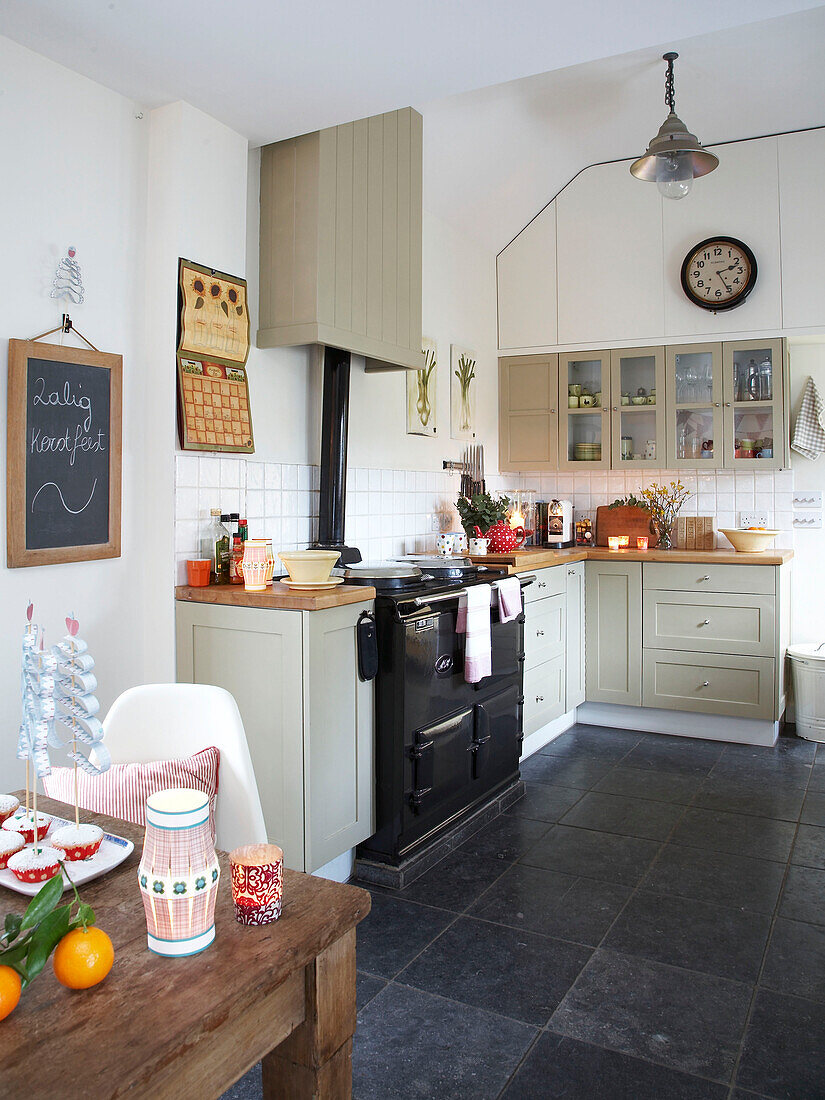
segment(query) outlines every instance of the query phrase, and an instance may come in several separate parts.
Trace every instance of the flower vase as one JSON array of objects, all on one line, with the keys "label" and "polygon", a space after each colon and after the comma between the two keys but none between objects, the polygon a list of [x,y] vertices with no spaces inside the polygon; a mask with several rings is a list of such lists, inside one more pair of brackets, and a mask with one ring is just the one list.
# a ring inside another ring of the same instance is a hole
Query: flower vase
[{"label": "flower vase", "polygon": [[658,544],[657,549],[666,550],[673,548],[672,528],[672,524],[666,522],[661,519],[657,519],[654,524],[658,535]]},{"label": "flower vase", "polygon": [[214,913],[220,872],[211,830],[209,796],[204,792],[189,788],[163,790],[150,795],[146,804],[146,831],[138,875],[146,919],[149,950],[162,956],[177,957],[196,954],[210,945],[215,937]]}]

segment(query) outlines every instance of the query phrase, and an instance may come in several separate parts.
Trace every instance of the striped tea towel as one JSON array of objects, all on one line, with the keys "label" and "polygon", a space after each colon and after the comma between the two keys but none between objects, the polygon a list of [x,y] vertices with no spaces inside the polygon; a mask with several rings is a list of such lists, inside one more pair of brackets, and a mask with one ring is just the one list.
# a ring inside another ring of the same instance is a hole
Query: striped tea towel
[{"label": "striped tea towel", "polygon": [[825,406],[813,379],[809,377],[795,425],[791,448],[814,462],[825,451]]},{"label": "striped tea towel", "polygon": [[497,582],[497,587],[499,603],[499,621],[504,624],[514,619],[522,612],[522,599],[520,582],[518,577],[510,577]]},{"label": "striped tea towel", "polygon": [[465,633],[465,682],[476,683],[482,679],[491,675],[491,627],[490,612],[492,588],[487,584],[468,587],[466,595],[460,598],[456,627],[457,633]]}]

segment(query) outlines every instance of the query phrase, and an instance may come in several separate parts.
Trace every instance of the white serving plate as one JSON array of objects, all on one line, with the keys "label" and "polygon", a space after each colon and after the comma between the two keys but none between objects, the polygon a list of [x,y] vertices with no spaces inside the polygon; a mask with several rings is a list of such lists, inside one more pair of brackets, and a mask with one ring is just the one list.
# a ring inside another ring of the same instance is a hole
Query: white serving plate
[{"label": "white serving plate", "polygon": [[282,582],[291,589],[298,591],[325,590],[331,589],[339,585],[344,583],[344,578],[332,578],[323,582],[299,582],[293,581],[287,578],[283,578]]},{"label": "white serving plate", "polygon": [[[104,837],[98,852],[88,860],[68,863],[73,883],[77,886],[101,876],[119,866],[134,851],[134,842],[114,834],[104,832]],[[32,896],[38,893],[44,883],[23,883],[7,868],[0,870],[0,885],[22,894]],[[75,823],[53,815],[49,833],[63,826]],[[72,887],[65,873],[63,875],[64,891]],[[48,836],[38,843],[46,846],[49,842]],[[35,846],[31,843],[27,848]]]}]

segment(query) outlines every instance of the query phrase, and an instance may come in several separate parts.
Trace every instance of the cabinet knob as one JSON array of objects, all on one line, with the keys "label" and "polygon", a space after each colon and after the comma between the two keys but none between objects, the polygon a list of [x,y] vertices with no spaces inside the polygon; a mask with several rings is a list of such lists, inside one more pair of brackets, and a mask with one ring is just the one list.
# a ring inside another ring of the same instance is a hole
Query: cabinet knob
[{"label": "cabinet knob", "polygon": [[709,687],[709,683],[708,681],[704,681],[701,686],[701,687],[705,688]]},{"label": "cabinet knob", "polygon": [[732,402],[725,402],[725,407],[731,407]]},{"label": "cabinet knob", "polygon": [[537,694],[536,698],[536,702],[539,703],[544,701],[544,697],[542,696],[538,696]]},{"label": "cabinet knob", "polygon": [[540,580],[538,583],[538,587],[541,588],[547,587],[546,586],[546,582],[541,582]]},{"label": "cabinet knob", "polygon": [[618,406],[613,406],[613,411],[616,412],[618,411]]},{"label": "cabinet knob", "polygon": [[714,407],[718,408],[720,407],[720,403],[719,402],[715,402],[717,403],[714,403]]},{"label": "cabinet knob", "polygon": [[568,575],[575,575],[575,570],[573,569],[568,569]]},{"label": "cabinet knob", "polygon": [[537,630],[536,633],[537,637],[545,636],[544,635],[544,631],[542,630]]},{"label": "cabinet knob", "polygon": [[710,621],[709,619],[705,619],[700,625],[705,626],[710,625]]},{"label": "cabinet knob", "polygon": [[555,415],[556,414],[556,410],[555,408],[551,408],[549,411],[551,415]]},{"label": "cabinet knob", "polygon": [[609,412],[609,406],[608,408],[607,406],[603,408],[603,413],[606,414]]},{"label": "cabinet knob", "polygon": [[708,582],[710,580],[710,576],[708,575],[705,575],[699,579],[704,582]]}]

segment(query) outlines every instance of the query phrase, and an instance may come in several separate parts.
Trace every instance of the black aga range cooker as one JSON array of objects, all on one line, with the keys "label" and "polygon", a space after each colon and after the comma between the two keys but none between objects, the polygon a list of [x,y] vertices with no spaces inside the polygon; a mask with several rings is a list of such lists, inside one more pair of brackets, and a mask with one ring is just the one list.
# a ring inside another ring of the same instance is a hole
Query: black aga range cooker
[{"label": "black aga range cooker", "polygon": [[[449,578],[429,576],[431,563],[421,563],[424,575],[413,567],[406,579],[400,575],[407,567],[389,567],[389,576],[372,575],[366,566],[346,573],[350,584],[360,576],[377,587],[375,606],[379,655],[376,694],[377,832],[357,849],[360,877],[404,884],[396,878],[365,873],[365,863],[392,868],[419,866],[424,869],[422,856],[498,795],[518,784],[523,725],[524,614],[505,624],[499,621],[497,596],[493,595],[491,614],[492,674],[475,685],[464,679],[464,634],[455,632],[461,590],[478,583],[495,583],[497,574],[470,565]],[[522,588],[533,578],[522,578]]]}]

